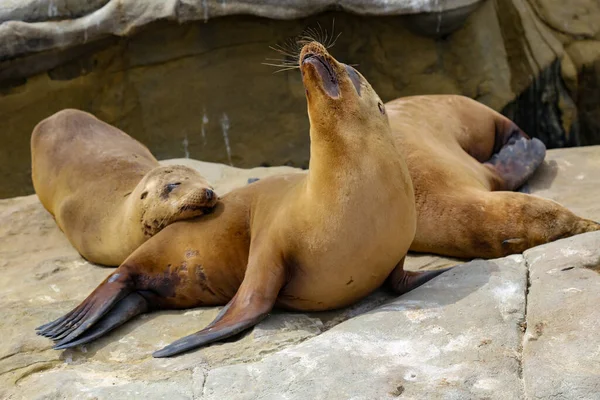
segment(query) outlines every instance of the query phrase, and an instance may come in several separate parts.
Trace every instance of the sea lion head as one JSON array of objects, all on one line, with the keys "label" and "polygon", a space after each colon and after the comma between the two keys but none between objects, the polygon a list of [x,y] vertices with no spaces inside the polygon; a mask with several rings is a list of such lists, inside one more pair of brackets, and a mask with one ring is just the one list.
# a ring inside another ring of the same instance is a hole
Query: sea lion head
[{"label": "sea lion head", "polygon": [[311,128],[315,128],[321,132],[337,132],[342,134],[356,132],[365,133],[390,132],[390,126],[383,103],[366,79],[353,67],[339,62],[329,54],[324,46],[317,42],[311,42],[304,45],[299,55],[299,64],[306,93]]},{"label": "sea lion head", "polygon": [[204,177],[195,170],[186,166],[176,165],[157,167],[144,176],[132,196],[137,196],[133,199],[139,202],[144,233],[147,236],[152,236],[170,223],[203,215],[211,211],[219,199],[213,188]]}]

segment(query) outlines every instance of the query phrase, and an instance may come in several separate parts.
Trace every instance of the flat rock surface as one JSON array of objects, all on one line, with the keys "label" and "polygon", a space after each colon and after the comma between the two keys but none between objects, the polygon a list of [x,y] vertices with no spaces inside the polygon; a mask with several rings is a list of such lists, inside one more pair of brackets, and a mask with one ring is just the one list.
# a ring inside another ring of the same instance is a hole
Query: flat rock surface
[{"label": "flat rock surface", "polygon": [[[596,271],[600,262],[600,232],[557,241],[504,259],[470,262],[399,298],[381,289],[351,308],[329,312],[304,314],[277,311],[242,337],[170,359],[152,359],[151,352],[181,337],[201,329],[216,316],[219,307],[148,313],[128,323],[97,342],[66,351],[51,351],[51,341],[35,335],[33,328],[66,312],[83,300],[112,269],[95,266],[84,261],[73,249],[34,196],[0,200],[0,308],[2,312],[0,330],[0,398],[19,399],[65,398],[94,399],[164,398],[173,399],[345,399],[428,398],[435,399],[596,398],[600,388],[600,346],[597,305],[600,277]],[[533,193],[559,201],[583,216],[600,220],[600,146],[548,151],[547,161],[529,184]],[[198,169],[213,182],[220,195],[254,178],[300,170],[284,167],[245,170],[191,160],[169,160],[164,163],[185,163]],[[408,257],[409,269],[435,268],[460,261],[424,255]]]}]

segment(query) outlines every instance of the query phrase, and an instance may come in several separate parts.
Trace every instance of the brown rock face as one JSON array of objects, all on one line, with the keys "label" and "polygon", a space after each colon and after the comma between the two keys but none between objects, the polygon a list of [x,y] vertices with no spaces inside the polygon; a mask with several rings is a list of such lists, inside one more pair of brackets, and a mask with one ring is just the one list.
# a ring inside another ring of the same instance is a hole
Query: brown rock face
[{"label": "brown rock face", "polygon": [[[597,142],[599,135],[595,70],[564,58],[563,44],[570,44],[570,30],[555,30],[557,2],[525,0],[400,2],[385,10],[378,2],[341,1],[342,8],[362,15],[333,11],[310,17],[305,16],[324,10],[323,1],[287,2],[267,1],[262,9],[250,1],[228,1],[143,2],[154,7],[127,0],[96,1],[81,9],[73,8],[72,1],[23,1],[18,9],[0,8],[0,68],[0,177],[0,198],[32,193],[30,178],[29,136],[36,122],[66,107],[83,109],[116,126],[145,143],[159,158],[188,157],[230,164],[241,167],[284,164],[306,167],[308,160],[308,126],[303,89],[296,69],[273,74],[275,69],[261,64],[268,58],[280,57],[268,48],[301,33],[308,26],[330,28],[335,18],[335,33],[342,33],[331,51],[339,60],[358,66],[384,100],[416,94],[451,93],[467,95],[507,114],[534,136],[539,136],[551,147]],[[242,12],[282,19],[303,17],[295,20],[275,20],[246,15],[230,15]],[[586,18],[588,31],[595,35],[594,20]],[[387,14],[408,14],[418,12],[422,14],[372,17]],[[586,91],[573,92],[586,81]],[[571,65],[571,71],[561,71],[561,65]],[[562,76],[570,78],[565,86]]]}]

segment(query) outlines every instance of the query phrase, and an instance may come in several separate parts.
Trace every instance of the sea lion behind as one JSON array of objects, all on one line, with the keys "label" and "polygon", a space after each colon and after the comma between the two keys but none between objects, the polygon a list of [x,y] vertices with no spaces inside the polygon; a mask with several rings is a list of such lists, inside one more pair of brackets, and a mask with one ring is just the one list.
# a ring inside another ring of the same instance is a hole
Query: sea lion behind
[{"label": "sea lion behind", "polygon": [[418,222],[416,236],[410,250],[466,258],[493,258],[521,252],[534,246],[581,233],[600,230],[600,224],[577,216],[556,202],[528,194],[511,192],[522,186],[542,163],[545,155],[545,146],[540,140],[530,138],[512,121],[484,105],[467,97],[451,95],[404,97],[386,104],[395,141],[409,168],[414,187]]},{"label": "sea lion behind", "polygon": [[172,222],[201,215],[212,207],[218,199],[205,179],[193,169],[183,166],[162,167],[146,147],[123,132],[85,112],[74,110],[63,110],[40,122],[34,129],[31,140],[32,166],[32,179],[35,190],[42,204],[54,217],[58,225],[81,255],[91,262],[107,265],[119,265],[127,256],[147,239]]},{"label": "sea lion behind", "polygon": [[414,235],[416,221],[413,189],[406,165],[395,147],[383,104],[369,84],[354,68],[336,61],[322,45],[313,42],[303,47],[299,60],[307,98],[310,123],[311,155],[308,173],[267,178],[228,193],[217,206],[214,213],[197,220],[172,224],[142,245],[81,304],[62,318],[40,327],[38,333],[55,340],[57,349],[71,347],[93,340],[136,315],[151,309],[192,307],[204,305],[227,304],[212,323],[201,331],[179,340],[154,354],[157,358],[174,355],[236,334],[254,325],[267,316],[275,305],[294,310],[308,311],[325,310],[347,306],[366,296],[387,280],[399,294],[412,289],[443,272],[437,271],[414,273],[403,271],[403,261]]}]

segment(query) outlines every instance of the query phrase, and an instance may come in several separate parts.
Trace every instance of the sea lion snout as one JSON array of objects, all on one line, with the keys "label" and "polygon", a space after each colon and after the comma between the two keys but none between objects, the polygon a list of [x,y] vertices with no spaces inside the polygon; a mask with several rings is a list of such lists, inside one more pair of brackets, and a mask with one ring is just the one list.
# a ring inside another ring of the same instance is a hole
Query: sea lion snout
[{"label": "sea lion snout", "polygon": [[336,71],[337,67],[335,60],[330,56],[325,48],[319,42],[311,42],[304,46],[300,54],[300,66],[303,76],[305,87],[314,86],[320,87],[330,98],[337,98],[340,96],[340,91],[338,75]]},{"label": "sea lion snout", "polygon": [[212,201],[215,196],[215,194],[213,190],[207,188],[207,189],[204,190],[204,196],[207,202],[208,202]]}]

